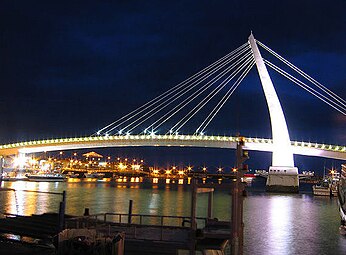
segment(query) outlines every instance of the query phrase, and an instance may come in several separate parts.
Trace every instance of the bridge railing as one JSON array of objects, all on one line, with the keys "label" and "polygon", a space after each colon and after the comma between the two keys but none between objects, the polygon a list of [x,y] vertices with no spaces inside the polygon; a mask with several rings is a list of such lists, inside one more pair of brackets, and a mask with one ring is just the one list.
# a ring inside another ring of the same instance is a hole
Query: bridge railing
[{"label": "bridge railing", "polygon": [[[105,231],[109,233],[116,231],[122,231],[126,232],[126,236],[132,239],[147,239],[161,241],[182,241],[186,242],[189,237],[189,233],[191,229],[191,218],[186,216],[169,216],[155,215],[137,214],[107,213],[100,214],[96,214],[92,215],[66,219],[65,224],[65,228],[93,228],[99,231]],[[199,228],[206,226],[207,218],[198,217],[196,220]]]},{"label": "bridge railing", "polygon": [[[208,142],[212,141],[227,142],[236,142],[239,137],[225,136],[218,136],[196,135],[175,135],[169,134],[171,135],[127,135],[105,136],[93,136],[87,137],[69,138],[65,138],[42,140],[13,143],[11,144],[0,145],[0,150],[13,149],[27,148],[39,146],[43,146],[66,145],[80,143],[97,143],[101,142],[134,141],[190,141],[203,141]],[[346,146],[332,145],[322,144],[307,142],[292,141],[291,145],[296,147],[313,148],[330,151],[341,152],[346,152]],[[249,137],[245,138],[245,142],[251,143],[266,144],[271,144],[273,143],[272,139],[262,138],[253,138]]]},{"label": "bridge railing", "polygon": [[[314,148],[329,151],[342,152],[346,152],[346,146],[335,145],[323,144],[309,142],[299,141],[291,141],[291,145],[295,147]],[[272,139],[260,138],[245,138],[245,142],[256,143],[260,143],[271,144],[273,143]]]},{"label": "bridge railing", "polygon": [[[79,224],[82,222],[88,221],[90,223],[111,223],[128,224],[145,225],[165,227],[191,227],[191,217],[187,216],[175,216],[159,215],[137,214],[113,213],[101,213],[99,214],[94,214],[89,216],[85,216],[75,217],[67,220]],[[207,222],[207,218],[201,217],[197,217],[196,219],[199,227],[204,227]]]}]

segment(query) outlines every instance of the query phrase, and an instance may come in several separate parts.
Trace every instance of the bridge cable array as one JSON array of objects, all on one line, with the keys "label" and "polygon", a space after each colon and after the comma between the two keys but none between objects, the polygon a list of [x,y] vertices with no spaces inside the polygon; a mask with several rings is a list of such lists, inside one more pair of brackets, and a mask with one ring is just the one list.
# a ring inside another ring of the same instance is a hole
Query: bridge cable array
[{"label": "bridge cable array", "polygon": [[[198,126],[193,135],[203,135],[208,126],[238,87],[255,64],[254,57],[249,42],[247,42],[210,65],[170,89],[129,113],[100,129],[94,135],[100,135],[105,136],[118,134],[119,135],[130,134],[134,132],[137,134],[147,134],[154,135],[159,131],[165,130],[165,134],[178,134],[187,123],[194,119],[199,122]],[[269,61],[270,60],[263,59],[266,65],[344,115],[346,115],[346,101],[294,65],[274,51],[256,39],[256,43],[272,55],[278,59],[309,82],[316,87],[313,87],[295,77],[291,74]],[[202,121],[199,121],[201,115],[205,116]],[[195,117],[199,114],[199,118]]]},{"label": "bridge cable array", "polygon": [[[249,44],[245,43],[236,49],[207,67],[152,100],[126,115],[99,130],[95,135],[100,135],[129,134],[141,128],[139,133],[148,134],[154,134],[165,124],[164,130],[168,133],[173,134],[177,134],[182,127],[188,122],[207,105],[213,100],[219,102],[205,119],[195,133],[199,132],[203,132],[210,122],[239,85],[254,64],[254,59]],[[233,79],[236,80],[229,89],[227,86]],[[223,93],[225,93],[221,100],[215,98]]]},{"label": "bridge cable array", "polygon": [[107,134],[105,133],[110,132],[125,123],[129,120],[137,116],[143,112],[144,112],[152,106],[173,94],[185,85],[187,84],[194,79],[202,75],[229,57],[240,51],[244,52],[244,48],[248,45],[247,44],[247,43],[244,44],[228,54],[200,71],[177,85],[151,100],[138,108],[118,119],[104,127],[100,129],[99,130],[96,134],[98,135],[103,134]]},{"label": "bridge cable array", "polygon": [[346,115],[346,100],[345,100],[314,79],[310,76],[305,73],[297,67],[262,43],[257,40],[257,44],[270,53],[293,70],[315,86],[314,88],[305,83],[271,62],[265,59],[264,60],[265,64],[280,74],[296,84],[314,96],[344,115]]}]

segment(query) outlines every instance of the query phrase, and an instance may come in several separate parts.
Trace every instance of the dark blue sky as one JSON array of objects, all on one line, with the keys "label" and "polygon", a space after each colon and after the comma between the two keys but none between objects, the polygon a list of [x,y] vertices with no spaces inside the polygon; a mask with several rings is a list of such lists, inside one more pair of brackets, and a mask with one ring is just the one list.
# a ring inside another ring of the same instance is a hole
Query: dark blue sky
[{"label": "dark blue sky", "polygon": [[[92,134],[103,126],[150,100],[246,42],[252,29],[256,38],[283,56],[342,97],[346,99],[346,14],[346,1],[336,0],[331,2],[311,0],[303,1],[210,1],[112,1],[5,1],[0,2],[0,120],[0,143],[4,143],[39,138],[68,137]],[[301,89],[270,71],[284,109],[292,139],[346,145],[346,117],[342,115]],[[260,83],[254,68],[211,126],[207,133],[233,135],[237,132],[248,136],[271,137],[269,117]],[[228,160],[228,152],[218,151],[214,155],[224,155],[218,160],[222,165],[224,160]],[[299,157],[297,165],[308,169],[303,158]],[[194,159],[195,152],[192,150],[183,153]],[[150,153],[165,158],[161,153],[149,149]],[[265,167],[267,160],[257,168]],[[141,153],[146,156],[147,152],[141,149]]]}]

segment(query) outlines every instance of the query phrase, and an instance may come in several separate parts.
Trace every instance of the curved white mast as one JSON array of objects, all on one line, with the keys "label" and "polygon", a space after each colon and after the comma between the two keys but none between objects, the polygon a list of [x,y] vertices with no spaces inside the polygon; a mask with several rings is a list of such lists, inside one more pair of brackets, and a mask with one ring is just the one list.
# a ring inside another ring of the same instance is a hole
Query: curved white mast
[{"label": "curved white mast", "polygon": [[269,111],[271,123],[273,144],[274,146],[272,157],[272,166],[278,167],[282,167],[293,168],[294,164],[293,154],[287,126],[283,111],[275,89],[268,72],[262,57],[257,46],[255,39],[252,33],[249,37],[249,43],[251,47],[254,57],[256,65],[262,85]]}]

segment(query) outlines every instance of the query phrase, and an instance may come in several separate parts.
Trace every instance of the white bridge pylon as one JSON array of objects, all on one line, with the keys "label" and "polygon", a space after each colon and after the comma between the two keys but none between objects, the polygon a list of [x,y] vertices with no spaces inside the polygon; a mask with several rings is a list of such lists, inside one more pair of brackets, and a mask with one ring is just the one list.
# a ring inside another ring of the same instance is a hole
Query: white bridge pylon
[{"label": "white bridge pylon", "polygon": [[297,169],[294,169],[294,164],[293,153],[291,149],[290,139],[288,130],[286,122],[282,108],[278,97],[273,84],[266,67],[258,48],[256,42],[252,33],[248,39],[254,56],[256,65],[259,75],[265,96],[269,111],[271,123],[272,131],[273,143],[272,166],[277,166],[286,167],[298,174]]},{"label": "white bridge pylon", "polygon": [[252,32],[249,38],[249,43],[252,50],[258,72],[268,107],[271,123],[273,141],[272,160],[272,165],[269,169],[269,174],[267,180],[267,190],[272,191],[287,191],[298,192],[299,183],[298,174],[298,169],[294,164],[293,152],[291,148],[290,139],[288,130],[284,114],[278,97],[262,57],[258,48]]}]

